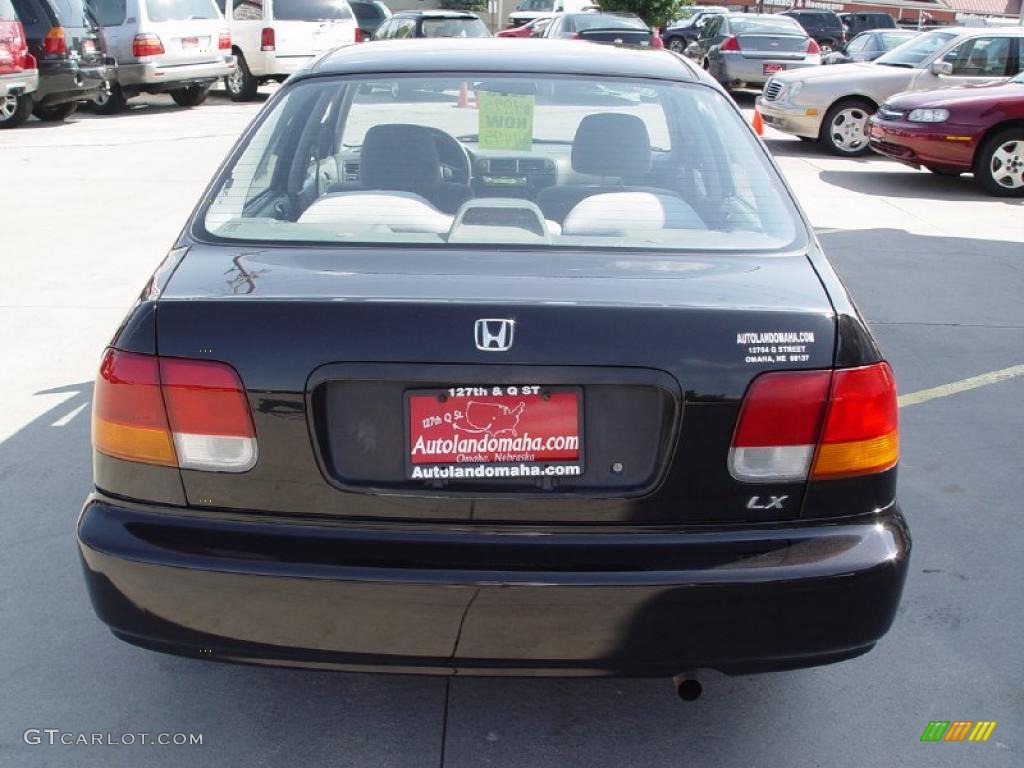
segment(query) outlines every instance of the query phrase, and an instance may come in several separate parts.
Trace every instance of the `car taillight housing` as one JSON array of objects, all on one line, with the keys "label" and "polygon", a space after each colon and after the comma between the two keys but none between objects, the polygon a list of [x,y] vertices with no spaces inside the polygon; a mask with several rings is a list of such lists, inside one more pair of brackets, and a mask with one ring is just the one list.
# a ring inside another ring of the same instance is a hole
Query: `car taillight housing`
[{"label": "car taillight housing", "polygon": [[50,28],[45,35],[43,43],[43,54],[62,55],[67,53],[66,39],[64,29],[58,26]]},{"label": "car taillight housing", "polygon": [[741,47],[737,37],[731,36],[724,40],[720,46],[720,51],[727,52],[737,52],[741,51]]},{"label": "car taillight housing", "polygon": [[270,27],[264,27],[261,32],[261,51],[272,51],[276,50],[276,41],[274,28]]},{"label": "car taillight housing", "polygon": [[898,419],[895,381],[890,367],[885,362],[863,367],[830,371],[787,371],[762,374],[753,380],[743,401],[729,455],[729,470],[734,478],[743,482],[769,483],[835,479],[882,472],[895,466],[898,460]]},{"label": "car taillight housing", "polygon": [[222,30],[219,35],[218,42],[218,50],[231,50],[231,38],[229,30]]},{"label": "car taillight housing", "polygon": [[165,50],[161,40],[156,34],[148,33],[143,34],[138,34],[134,37],[132,46],[133,56],[137,58],[146,56],[161,55],[165,53]]},{"label": "car taillight housing", "polygon": [[361,28],[356,27],[354,33],[354,43],[360,43],[364,41],[364,34]]},{"label": "car taillight housing", "polygon": [[806,53],[810,55],[816,54],[820,54],[821,50],[817,42],[811,37],[808,42]]},{"label": "car taillight housing", "polygon": [[244,472],[253,467],[257,459],[257,442],[250,409],[241,380],[232,367],[222,362],[153,356],[108,349],[104,355],[96,382],[93,412],[93,445],[97,451],[124,460],[189,469],[226,472]]}]

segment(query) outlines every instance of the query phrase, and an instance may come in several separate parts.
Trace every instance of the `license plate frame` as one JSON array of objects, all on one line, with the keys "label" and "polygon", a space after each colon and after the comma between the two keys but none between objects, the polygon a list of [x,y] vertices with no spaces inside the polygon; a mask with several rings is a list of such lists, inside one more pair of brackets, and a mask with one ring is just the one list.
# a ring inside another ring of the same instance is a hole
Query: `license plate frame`
[{"label": "license plate frame", "polygon": [[[524,483],[549,485],[561,476],[577,480],[585,473],[584,396],[583,387],[576,385],[455,385],[448,387],[413,388],[405,390],[402,405],[405,428],[403,455],[406,481],[425,481],[441,486],[454,482]],[[576,439],[573,459],[571,448],[555,449],[555,453],[566,453],[564,457],[550,456],[551,450],[534,451],[523,449],[472,451],[453,450],[442,454],[431,452],[415,457],[418,439],[478,441],[482,438],[490,440],[545,440],[558,437]],[[545,418],[559,419],[562,429],[552,428],[536,433],[538,422],[550,426]],[[564,412],[568,400],[574,404],[574,414],[555,413],[551,407],[556,405]],[[484,425],[480,413],[497,416],[498,422]],[[423,415],[440,416],[440,422],[433,421],[427,427]],[[475,414],[468,406],[472,402],[484,407]],[[455,427],[461,414],[464,427]],[[501,454],[507,454],[510,458],[498,459]],[[512,413],[502,413],[501,405]],[[446,420],[444,414],[451,414],[451,421]],[[515,410],[522,406],[517,417]]]},{"label": "license plate frame", "polygon": [[766,75],[770,75],[785,71],[787,66],[783,63],[763,63],[762,68],[762,74]]},{"label": "license plate frame", "polygon": [[181,38],[181,48],[184,50],[189,50],[194,49],[199,47],[199,37],[195,36]]}]

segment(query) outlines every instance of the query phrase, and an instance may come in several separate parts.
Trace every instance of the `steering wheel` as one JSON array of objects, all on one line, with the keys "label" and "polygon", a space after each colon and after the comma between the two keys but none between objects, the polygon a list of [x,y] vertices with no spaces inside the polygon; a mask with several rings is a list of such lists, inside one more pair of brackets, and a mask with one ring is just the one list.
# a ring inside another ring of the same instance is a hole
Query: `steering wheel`
[{"label": "steering wheel", "polygon": [[434,139],[441,170],[442,181],[470,186],[472,181],[472,164],[469,152],[464,145],[451,135],[446,132],[434,127],[427,127]]}]

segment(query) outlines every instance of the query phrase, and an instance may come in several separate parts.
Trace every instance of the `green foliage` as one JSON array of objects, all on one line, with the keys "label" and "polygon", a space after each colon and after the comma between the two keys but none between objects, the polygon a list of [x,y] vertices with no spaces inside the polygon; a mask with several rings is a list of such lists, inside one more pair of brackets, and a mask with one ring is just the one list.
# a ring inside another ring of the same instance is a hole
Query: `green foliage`
[{"label": "green foliage", "polygon": [[440,5],[443,10],[452,10],[478,12],[487,11],[487,0],[441,0]]},{"label": "green foliage", "polygon": [[636,14],[651,26],[663,29],[671,23],[681,17],[683,9],[694,4],[694,0],[599,0],[598,4],[604,10],[615,12],[627,12]]}]

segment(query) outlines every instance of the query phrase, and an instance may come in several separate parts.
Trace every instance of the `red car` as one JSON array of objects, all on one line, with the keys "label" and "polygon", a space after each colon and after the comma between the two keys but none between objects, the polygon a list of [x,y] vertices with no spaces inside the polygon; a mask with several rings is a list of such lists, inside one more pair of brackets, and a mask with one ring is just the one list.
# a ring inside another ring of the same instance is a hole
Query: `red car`
[{"label": "red car", "polygon": [[991,194],[1002,196],[1024,196],[1024,71],[1008,82],[1000,84],[960,87],[897,95],[882,105],[870,120],[869,145],[875,151],[914,167],[925,167],[938,174],[949,175],[973,173],[977,181]]},{"label": "red car", "polygon": [[36,61],[33,55],[29,53],[24,29],[10,0],[0,0],[0,129],[15,127],[25,122],[32,112],[32,102],[31,93],[38,88],[38,74]]},{"label": "red car", "polygon": [[542,36],[545,29],[551,21],[551,17],[542,17],[533,20],[521,26],[508,28],[497,33],[497,37],[516,37],[525,38]]}]

